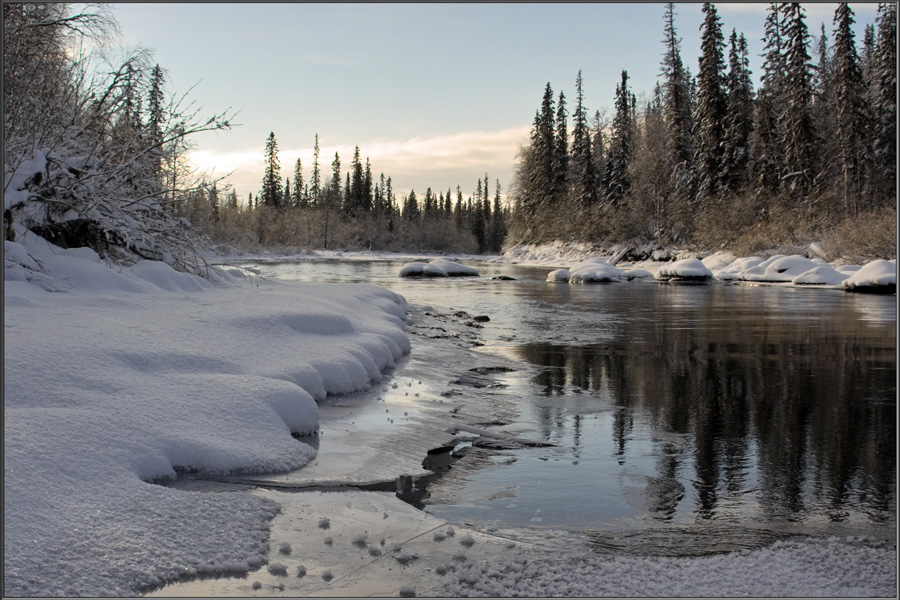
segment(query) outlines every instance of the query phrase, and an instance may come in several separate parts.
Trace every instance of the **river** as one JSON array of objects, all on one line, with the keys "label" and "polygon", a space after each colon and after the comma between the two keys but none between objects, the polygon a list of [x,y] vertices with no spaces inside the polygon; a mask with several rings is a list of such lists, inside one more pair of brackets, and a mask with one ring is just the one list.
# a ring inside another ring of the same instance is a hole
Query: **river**
[{"label": "river", "polygon": [[776,286],[664,284],[651,280],[588,285],[546,283],[548,268],[473,262],[481,278],[400,279],[402,261],[327,260],[246,262],[265,277],[289,280],[375,283],[402,294],[410,304],[437,312],[485,315],[475,351],[515,366],[493,375],[493,384],[482,393],[515,404],[514,417],[490,424],[497,431],[522,435],[542,443],[539,447],[499,447],[472,460],[461,447],[451,468],[446,466],[408,501],[438,518],[491,530],[579,532],[599,548],[642,554],[710,552],[763,544],[772,537],[792,534],[863,535],[892,540],[896,534],[896,297]]}]

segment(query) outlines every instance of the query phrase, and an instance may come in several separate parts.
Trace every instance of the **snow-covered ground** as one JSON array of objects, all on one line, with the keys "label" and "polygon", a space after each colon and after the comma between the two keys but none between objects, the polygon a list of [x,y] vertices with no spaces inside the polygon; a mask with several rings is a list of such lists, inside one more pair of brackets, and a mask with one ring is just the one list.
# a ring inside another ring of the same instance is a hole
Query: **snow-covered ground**
[{"label": "snow-covered ground", "polygon": [[278,510],[277,504],[247,495],[184,493],[148,483],[152,479],[175,476],[176,469],[215,473],[284,471],[305,465],[315,452],[290,434],[314,431],[318,425],[317,397],[364,389],[410,347],[404,324],[405,300],[385,289],[367,285],[283,284],[223,272],[216,285],[148,260],[129,268],[110,268],[88,249],[61,250],[20,229],[17,243],[5,242],[4,343],[4,596],[132,595],[142,586],[189,574],[247,570],[264,562],[269,520]]},{"label": "snow-covered ground", "polygon": [[[4,340],[4,596],[134,595],[151,586],[199,575],[245,574],[266,565],[273,585],[285,577],[275,561],[288,565],[292,582],[300,565],[310,567],[324,540],[285,532],[270,530],[292,506],[278,494],[193,492],[150,483],[184,470],[201,473],[262,473],[293,470],[314,458],[314,451],[290,435],[316,430],[320,414],[315,399],[367,388],[411,346],[404,321],[408,308],[401,296],[371,285],[272,283],[233,269],[222,269],[212,282],[176,272],[162,263],[145,261],[129,268],[105,266],[90,249],[61,250],[19,229],[17,243],[5,243]],[[384,563],[393,565],[390,590],[441,595],[761,595],[896,596],[896,549],[859,540],[798,540],[752,551],[686,559],[598,556],[584,550],[533,548],[524,563],[509,560],[510,543],[459,528],[456,538],[476,545],[439,541],[436,533],[447,524],[428,522],[428,544],[403,549],[418,557],[402,563],[387,552],[377,557],[344,505],[334,504],[335,518],[348,518],[343,534],[360,556],[338,549],[333,564],[318,565],[344,584],[356,578],[355,590],[373,590],[372,581],[384,586]],[[389,521],[395,505],[387,503],[375,513],[374,521]],[[319,532],[323,513],[306,515],[310,531]],[[330,582],[321,577],[319,593],[328,593]],[[882,265],[876,274],[879,282],[890,275]],[[428,548],[447,545],[442,554]],[[258,591],[241,587],[238,595]]]}]

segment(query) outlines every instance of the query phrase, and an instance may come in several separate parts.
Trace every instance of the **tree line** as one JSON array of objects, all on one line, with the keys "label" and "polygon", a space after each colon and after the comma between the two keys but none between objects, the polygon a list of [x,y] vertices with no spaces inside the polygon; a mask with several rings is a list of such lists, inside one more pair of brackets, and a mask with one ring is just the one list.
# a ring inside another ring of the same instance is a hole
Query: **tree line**
[{"label": "tree line", "polygon": [[810,35],[800,3],[772,3],[767,7],[762,72],[757,90],[752,84],[746,37],[734,30],[726,37],[714,4],[704,3],[699,69],[695,77],[681,59],[680,41],[675,25],[675,3],[667,3],[663,16],[663,48],[659,80],[650,98],[639,104],[624,69],[615,94],[612,120],[596,111],[590,120],[584,102],[581,71],[577,74],[571,136],[565,93],[556,96],[548,82],[527,143],[521,148],[512,189],[515,206],[510,225],[510,241],[540,242],[575,239],[597,243],[628,242],[691,246],[702,250],[734,245],[752,251],[808,240],[843,228],[845,234],[877,225],[884,239],[896,219],[896,3],[880,3],[875,24],[866,26],[860,53],[856,47],[853,10],[844,2],[835,11],[830,39],[823,23],[819,36]]},{"label": "tree line", "polygon": [[398,199],[391,177],[382,173],[375,179],[369,158],[362,159],[359,146],[355,147],[350,168],[343,172],[340,154],[336,151],[328,172],[322,170],[318,133],[315,137],[312,170],[306,178],[301,159],[297,158],[291,175],[282,176],[278,145],[274,132],[269,132],[264,149],[264,171],[259,192],[248,194],[246,205],[240,202],[234,189],[224,197],[224,207],[215,186],[195,194],[191,203],[185,207],[185,215],[219,241],[244,246],[309,247],[381,250],[426,250],[483,253],[500,253],[504,242],[510,211],[503,205],[500,181],[496,180],[492,199],[488,174],[478,179],[476,190],[464,198],[461,187],[435,193],[429,187],[421,199],[414,190]]}]

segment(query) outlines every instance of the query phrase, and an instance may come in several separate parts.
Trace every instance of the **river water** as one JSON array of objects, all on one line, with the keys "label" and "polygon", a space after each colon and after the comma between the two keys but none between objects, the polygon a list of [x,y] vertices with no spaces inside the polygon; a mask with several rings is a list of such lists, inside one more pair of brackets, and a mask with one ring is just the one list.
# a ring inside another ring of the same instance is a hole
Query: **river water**
[{"label": "river water", "polygon": [[[600,548],[639,547],[651,539],[652,551],[709,535],[717,539],[736,529],[771,534],[865,535],[894,540],[896,530],[896,296],[851,295],[842,291],[724,284],[692,285],[639,281],[589,285],[547,284],[547,268],[472,262],[482,277],[417,280],[397,277],[403,262],[343,260],[251,263],[263,276],[288,280],[375,283],[402,294],[414,306],[488,316],[476,351],[508,360],[517,369],[496,375],[497,386],[487,392],[516,401],[516,421],[495,424],[501,430],[523,432],[547,446],[500,450],[470,466],[463,459],[416,497],[417,506],[438,517],[495,531],[506,528],[577,531],[592,536]],[[515,280],[493,280],[503,274]]]}]

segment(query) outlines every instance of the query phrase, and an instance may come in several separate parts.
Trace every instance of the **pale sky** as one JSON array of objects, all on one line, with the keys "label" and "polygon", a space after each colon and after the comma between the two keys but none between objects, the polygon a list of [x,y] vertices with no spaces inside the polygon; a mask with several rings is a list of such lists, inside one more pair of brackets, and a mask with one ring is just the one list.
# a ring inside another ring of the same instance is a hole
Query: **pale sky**
[{"label": "pale sky", "polygon": [[[508,190],[517,150],[526,141],[547,81],[557,96],[564,91],[570,111],[574,108],[576,72],[582,69],[585,103],[591,117],[597,109],[611,117],[615,91],[622,69],[628,70],[633,93],[650,95],[659,76],[662,51],[664,3],[361,3],[123,3],[110,5],[123,33],[119,42],[127,48],[144,47],[153,51],[154,61],[169,72],[169,92],[183,93],[196,84],[189,97],[208,114],[232,108],[240,112],[232,131],[197,135],[193,161],[218,175],[235,171],[229,180],[242,198],[261,189],[264,143],[271,130],[278,142],[282,176],[292,178],[296,158],[301,158],[307,184],[311,173],[314,136],[319,134],[322,177],[329,176],[335,151],[340,153],[343,178],[351,162],[355,145],[371,162],[374,177],[391,175],[395,192],[460,189],[466,197],[475,190],[479,178],[489,173],[492,195],[496,178]],[[717,7],[726,41],[733,27],[748,39],[754,80],[759,76],[766,3],[718,3]],[[696,74],[702,16],[700,3],[678,3],[675,20],[684,63]],[[817,36],[823,21],[830,41],[833,37],[832,20],[836,4],[804,4],[810,33]],[[861,47],[863,25],[874,22],[877,3],[850,3],[856,15],[857,47]]]}]

